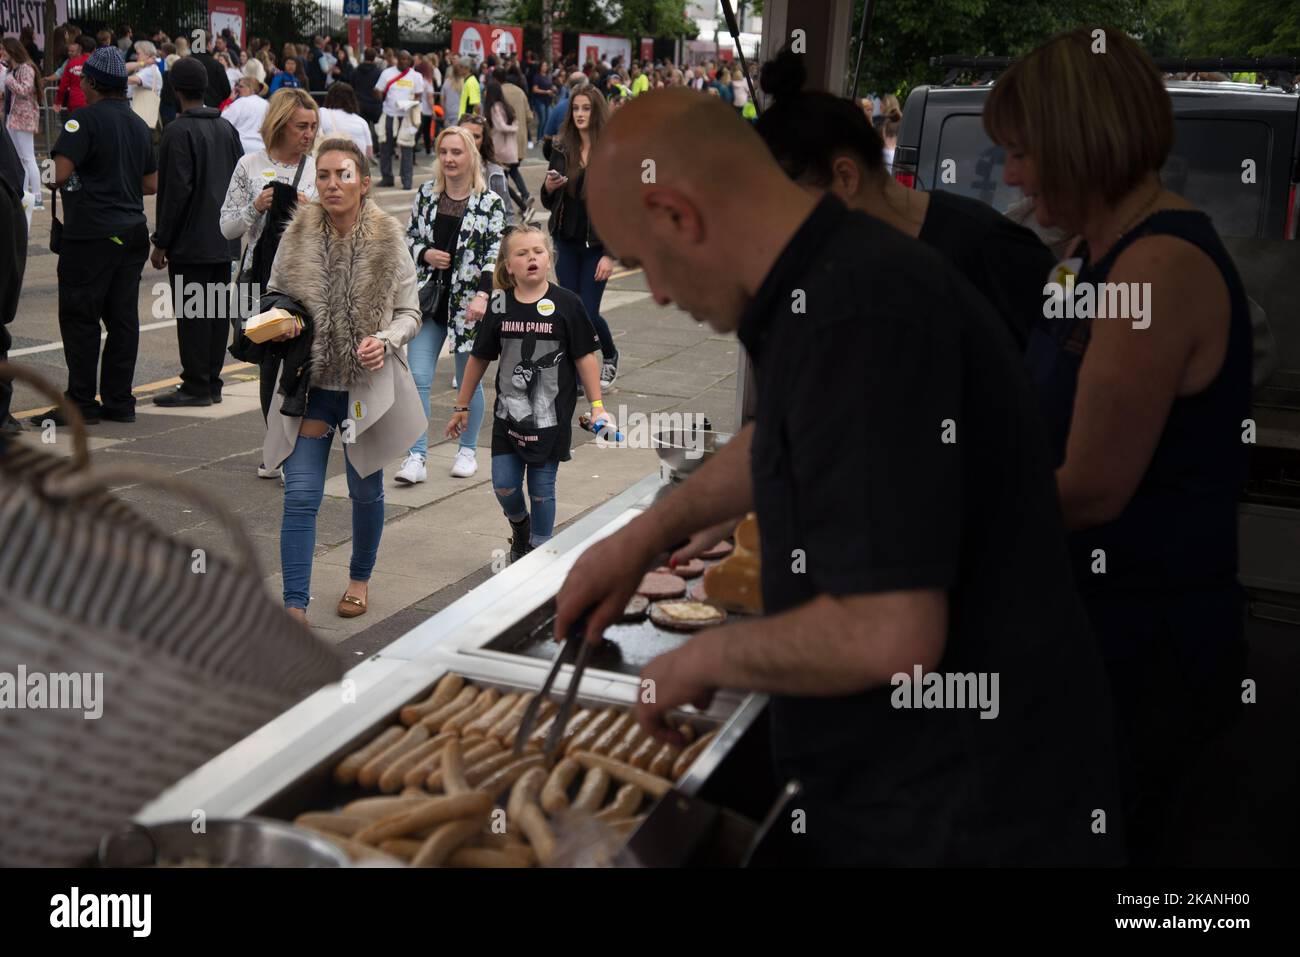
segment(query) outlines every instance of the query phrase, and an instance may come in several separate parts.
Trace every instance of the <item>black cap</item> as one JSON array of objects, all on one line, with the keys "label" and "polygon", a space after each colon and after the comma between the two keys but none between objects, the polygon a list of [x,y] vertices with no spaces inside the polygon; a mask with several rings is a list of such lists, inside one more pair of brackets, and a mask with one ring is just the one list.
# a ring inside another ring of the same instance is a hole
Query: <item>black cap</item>
[{"label": "black cap", "polygon": [[175,61],[170,70],[172,88],[180,92],[201,95],[206,91],[208,80],[207,71],[202,63],[190,57],[182,57]]}]

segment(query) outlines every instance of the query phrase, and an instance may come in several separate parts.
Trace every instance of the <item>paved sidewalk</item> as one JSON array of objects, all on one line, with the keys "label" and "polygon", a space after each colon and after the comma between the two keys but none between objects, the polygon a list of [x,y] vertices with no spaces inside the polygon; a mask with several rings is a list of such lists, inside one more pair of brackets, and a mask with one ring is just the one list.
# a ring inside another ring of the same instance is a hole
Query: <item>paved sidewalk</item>
[{"label": "paved sidewalk", "polygon": [[[491,575],[493,562],[506,552],[509,529],[490,486],[490,414],[478,438],[480,471],[470,479],[454,479],[447,474],[457,443],[441,438],[455,396],[450,386],[453,363],[439,363],[431,399],[430,477],[426,483],[408,489],[391,481],[398,462],[385,469],[385,532],[371,586],[369,613],[357,619],[339,619],[334,609],[346,585],[351,528],[341,445],[334,444],[318,526],[310,621],[318,634],[350,651],[367,654],[395,638]],[[280,483],[256,478],[263,432],[254,370],[232,371],[222,405],[197,409],[163,409],[141,400],[135,424],[106,423],[90,427],[93,464],[144,463],[212,490],[239,516],[253,539],[268,589],[279,595],[279,531],[282,508]],[[682,412],[707,415],[716,430],[730,431],[733,424],[737,345],[733,337],[718,337],[679,311],[655,306],[639,272],[611,282],[603,307],[621,354],[620,375],[605,404],[616,413]],[[648,448],[602,448],[575,424],[573,459],[561,466],[557,485],[558,525],[569,522],[658,468],[658,457]],[[166,531],[218,549],[227,536],[196,506],[137,484],[118,491]],[[53,447],[66,453],[69,439],[61,429]],[[491,410],[493,366],[485,383]],[[39,433],[28,431],[25,441],[40,442]]]}]

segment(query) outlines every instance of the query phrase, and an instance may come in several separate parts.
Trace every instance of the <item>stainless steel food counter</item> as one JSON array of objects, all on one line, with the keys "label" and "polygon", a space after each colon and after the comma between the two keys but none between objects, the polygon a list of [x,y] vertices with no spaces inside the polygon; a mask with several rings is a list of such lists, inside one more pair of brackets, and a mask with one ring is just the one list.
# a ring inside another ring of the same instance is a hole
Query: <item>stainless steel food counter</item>
[{"label": "stainless steel food counter", "polygon": [[[554,597],[575,560],[588,546],[626,524],[668,489],[657,472],[600,506],[521,561],[515,563],[347,673],[342,684],[323,688],[174,785],[136,814],[141,824],[191,818],[200,809],[208,818],[242,817],[253,813],[287,817],[320,801],[335,763],[392,723],[401,706],[425,697],[440,677],[450,671],[487,684],[534,690],[542,685],[550,659],[490,649],[511,633],[533,633],[547,624]],[[678,792],[695,796],[754,724],[766,705],[766,696],[720,691],[707,712],[681,711],[721,731],[677,785]],[[638,671],[645,656],[688,641],[688,636],[663,632],[648,636],[652,646],[628,644],[623,653],[596,659],[585,673],[578,695],[586,704],[631,705],[639,693]],[[564,692],[572,670],[566,667],[557,679],[552,694]]]}]

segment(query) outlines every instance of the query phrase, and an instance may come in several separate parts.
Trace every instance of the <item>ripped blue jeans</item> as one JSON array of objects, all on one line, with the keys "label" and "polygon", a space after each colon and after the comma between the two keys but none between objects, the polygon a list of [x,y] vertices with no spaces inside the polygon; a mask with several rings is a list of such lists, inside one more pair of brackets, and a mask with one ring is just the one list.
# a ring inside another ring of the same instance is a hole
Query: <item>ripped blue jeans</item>
[{"label": "ripped blue jeans", "polygon": [[[315,438],[299,434],[292,452],[282,465],[285,483],[281,541],[281,557],[284,603],[286,608],[306,608],[309,602],[318,510],[322,502],[330,450],[336,433],[348,418],[348,392],[311,388],[302,422],[304,426],[313,420],[327,424],[325,435]],[[383,529],[384,511],[383,470],[379,469],[365,478],[359,476],[348,460],[346,471],[352,510],[352,548],[349,574],[352,581],[368,582],[374,567]],[[344,443],[344,455],[347,460],[347,447]]]},{"label": "ripped blue jeans", "polygon": [[555,486],[559,462],[554,460],[539,464],[528,464],[517,454],[493,454],[492,459],[492,483],[499,502],[508,520],[519,521],[530,514],[523,492],[523,485],[526,471],[529,494],[531,503],[530,545],[539,546],[552,538],[556,514]]}]

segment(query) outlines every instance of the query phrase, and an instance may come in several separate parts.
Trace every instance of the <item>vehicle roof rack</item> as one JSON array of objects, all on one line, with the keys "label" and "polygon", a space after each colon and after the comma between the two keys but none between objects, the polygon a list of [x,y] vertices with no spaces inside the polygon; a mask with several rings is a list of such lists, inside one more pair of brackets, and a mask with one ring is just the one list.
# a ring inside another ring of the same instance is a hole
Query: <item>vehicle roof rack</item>
[{"label": "vehicle roof rack", "polygon": [[[1294,76],[1300,73],[1300,56],[1267,56],[1263,57],[1161,57],[1153,58],[1157,67],[1166,73],[1195,72],[1253,72],[1264,74],[1269,82],[1291,92],[1295,89]],[[990,81],[995,74],[1008,68],[1017,58],[1012,57],[944,55],[930,58],[929,65],[947,70],[941,85],[950,86],[964,73],[979,71],[981,84]]]}]

